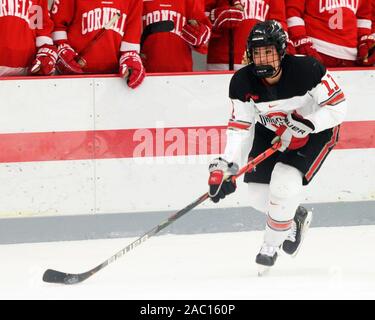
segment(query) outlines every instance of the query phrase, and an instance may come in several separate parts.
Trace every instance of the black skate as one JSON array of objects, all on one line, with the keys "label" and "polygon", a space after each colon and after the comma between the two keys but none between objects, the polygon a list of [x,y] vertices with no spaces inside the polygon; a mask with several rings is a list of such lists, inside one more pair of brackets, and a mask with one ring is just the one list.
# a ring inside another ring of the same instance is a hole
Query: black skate
[{"label": "black skate", "polygon": [[300,206],[297,209],[292,226],[291,230],[287,238],[283,243],[282,247],[284,252],[290,255],[296,256],[311,222],[312,218],[312,212],[308,212],[304,207]]},{"label": "black skate", "polygon": [[260,251],[256,257],[256,262],[258,265],[258,275],[261,276],[265,274],[269,269],[271,267],[274,265],[278,255],[279,247],[274,247],[269,245],[265,243],[264,242],[260,250]]}]

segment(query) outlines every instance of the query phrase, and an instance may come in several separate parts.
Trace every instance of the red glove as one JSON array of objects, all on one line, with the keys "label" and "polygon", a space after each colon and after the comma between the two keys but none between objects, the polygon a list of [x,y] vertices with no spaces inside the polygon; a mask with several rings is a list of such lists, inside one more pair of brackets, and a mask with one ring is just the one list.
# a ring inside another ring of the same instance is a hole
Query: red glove
[{"label": "red glove", "polygon": [[58,58],[56,66],[57,70],[62,74],[82,74],[83,72],[81,65],[76,61],[80,58],[77,52],[67,43],[63,43],[58,45]]},{"label": "red glove", "polygon": [[284,121],[285,125],[282,126],[277,129],[276,134],[277,136],[272,140],[272,144],[276,143],[276,139],[280,139],[282,143],[279,151],[292,150],[298,149],[303,147],[307,143],[309,139],[309,135],[315,128],[312,122],[306,119],[294,112],[288,114]]},{"label": "red glove", "polygon": [[372,35],[365,35],[360,38],[358,45],[358,62],[363,65],[373,65],[375,62],[375,53],[373,49],[375,48],[375,37]]},{"label": "red glove", "polygon": [[38,49],[36,56],[29,69],[29,73],[35,75],[49,75],[53,74],[55,70],[55,66],[57,58],[57,51],[55,47],[56,46],[45,44]]},{"label": "red glove", "polygon": [[198,47],[203,46],[207,44],[211,35],[211,32],[210,27],[205,24],[198,22],[193,25],[189,24],[187,24],[182,28],[181,37],[188,43],[192,46],[194,47]]},{"label": "red glove", "polygon": [[295,55],[297,54],[296,49],[293,42],[289,39],[287,41],[287,46],[286,50],[287,54],[291,55]]},{"label": "red glove", "polygon": [[217,30],[224,29],[232,29],[238,27],[239,23],[244,20],[244,12],[240,8],[232,6],[223,6],[214,9],[210,12],[210,16],[209,16],[213,26],[212,27]]},{"label": "red glove", "polygon": [[294,39],[294,46],[297,53],[302,55],[311,56],[315,58],[322,63],[322,59],[317,51],[313,46],[312,42],[310,38],[305,36],[303,36]]},{"label": "red glove", "polygon": [[129,87],[133,89],[137,87],[142,83],[145,76],[145,70],[141,59],[139,55],[136,51],[125,51],[120,58],[120,73],[123,78],[127,78],[127,83]]}]

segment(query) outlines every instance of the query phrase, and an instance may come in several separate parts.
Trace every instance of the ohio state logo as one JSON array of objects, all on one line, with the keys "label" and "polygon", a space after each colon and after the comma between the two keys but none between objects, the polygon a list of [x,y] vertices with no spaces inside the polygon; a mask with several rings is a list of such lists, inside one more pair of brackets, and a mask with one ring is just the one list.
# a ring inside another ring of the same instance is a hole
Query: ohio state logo
[{"label": "ohio state logo", "polygon": [[277,129],[283,125],[285,124],[285,118],[287,114],[283,112],[268,112],[270,113],[263,114],[259,114],[260,123],[265,126],[267,127],[271,127],[270,126],[276,129]]}]

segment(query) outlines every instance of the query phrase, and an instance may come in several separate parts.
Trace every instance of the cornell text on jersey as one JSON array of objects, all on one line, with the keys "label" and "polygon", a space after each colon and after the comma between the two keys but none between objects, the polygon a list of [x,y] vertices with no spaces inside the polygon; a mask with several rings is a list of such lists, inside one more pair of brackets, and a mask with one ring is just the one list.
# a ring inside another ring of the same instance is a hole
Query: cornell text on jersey
[{"label": "cornell text on jersey", "polygon": [[357,12],[359,3],[359,0],[319,0],[319,12],[322,13],[326,11],[330,11],[334,9],[345,8],[347,8],[351,10],[355,13]]},{"label": "cornell text on jersey", "polygon": [[26,21],[29,25],[31,29],[43,29],[43,11],[42,7],[38,5],[34,5],[31,0],[0,0],[0,17],[13,16],[17,17]]}]

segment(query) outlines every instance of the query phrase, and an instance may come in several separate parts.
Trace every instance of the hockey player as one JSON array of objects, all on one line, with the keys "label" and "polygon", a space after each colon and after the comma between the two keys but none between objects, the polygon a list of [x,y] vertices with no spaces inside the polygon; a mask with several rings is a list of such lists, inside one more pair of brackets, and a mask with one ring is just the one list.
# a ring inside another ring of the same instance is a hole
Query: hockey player
[{"label": "hockey player", "polygon": [[262,266],[273,267],[281,247],[287,254],[295,255],[301,243],[305,231],[311,220],[311,213],[299,205],[302,199],[303,187],[309,184],[338,140],[339,127],[346,114],[346,104],[344,94],[333,77],[322,64],[312,57],[286,55],[286,35],[279,23],[272,20],[256,24],[248,38],[247,51],[249,64],[235,73],[230,82],[229,94],[233,108],[227,129],[227,142],[224,153],[221,157],[214,159],[209,166],[209,195],[215,203],[236,190],[236,184],[228,178],[236,174],[238,167],[244,165],[247,159],[255,157],[267,149],[277,139],[281,139],[281,147],[277,152],[257,166],[256,170],[245,174],[244,181],[248,184],[249,198],[251,206],[267,214],[267,221],[264,236],[264,241],[259,253],[256,257],[256,263]]},{"label": "hockey player", "polygon": [[20,0],[16,2],[9,0],[4,0],[0,6],[0,76],[33,75],[49,75],[54,72],[57,55],[51,36],[53,24],[49,17],[47,0]]},{"label": "hockey player", "polygon": [[[212,35],[209,43],[207,59],[207,64],[208,70],[237,70],[243,67],[242,62],[243,54],[246,50],[246,43],[249,32],[256,23],[268,19],[273,19],[279,21],[286,28],[285,4],[283,0],[205,0],[206,6],[206,13],[209,17],[213,26],[212,31]],[[287,48],[293,53],[292,42]]]},{"label": "hockey player", "polygon": [[154,1],[144,1],[143,6],[143,26],[146,27],[153,23],[166,20],[174,21],[175,27],[171,32],[161,32],[150,35],[145,41],[142,48],[142,57],[147,72],[189,72],[193,71],[193,67],[192,50],[202,53],[207,53],[207,46],[211,33],[211,25],[205,14],[202,0],[170,0],[162,2]]},{"label": "hockey player", "polygon": [[358,65],[369,65],[368,56],[369,52],[375,43],[375,38],[371,36],[371,2],[367,0],[334,1],[326,0],[317,1],[315,0],[286,0],[286,7],[289,36],[294,43],[297,53],[312,56],[319,60],[327,67],[352,67]]},{"label": "hockey player", "polygon": [[[51,15],[55,25],[53,34],[53,38],[58,48],[58,59],[56,67],[61,74],[102,73],[119,73],[123,78],[127,79],[127,83],[130,88],[136,88],[141,84],[145,76],[145,71],[139,55],[140,45],[142,1],[138,0],[131,0],[127,1],[115,0],[108,2],[97,0],[88,1],[82,0],[56,0],[51,9]],[[120,18],[107,30],[103,34],[81,58],[79,53],[85,49],[96,36],[117,14]]]},{"label": "hockey player", "polygon": [[[372,46],[369,50],[369,53],[367,59],[366,58],[364,59],[365,65],[375,66],[375,44],[374,42]],[[375,0],[372,0],[372,38],[375,39]]]}]

